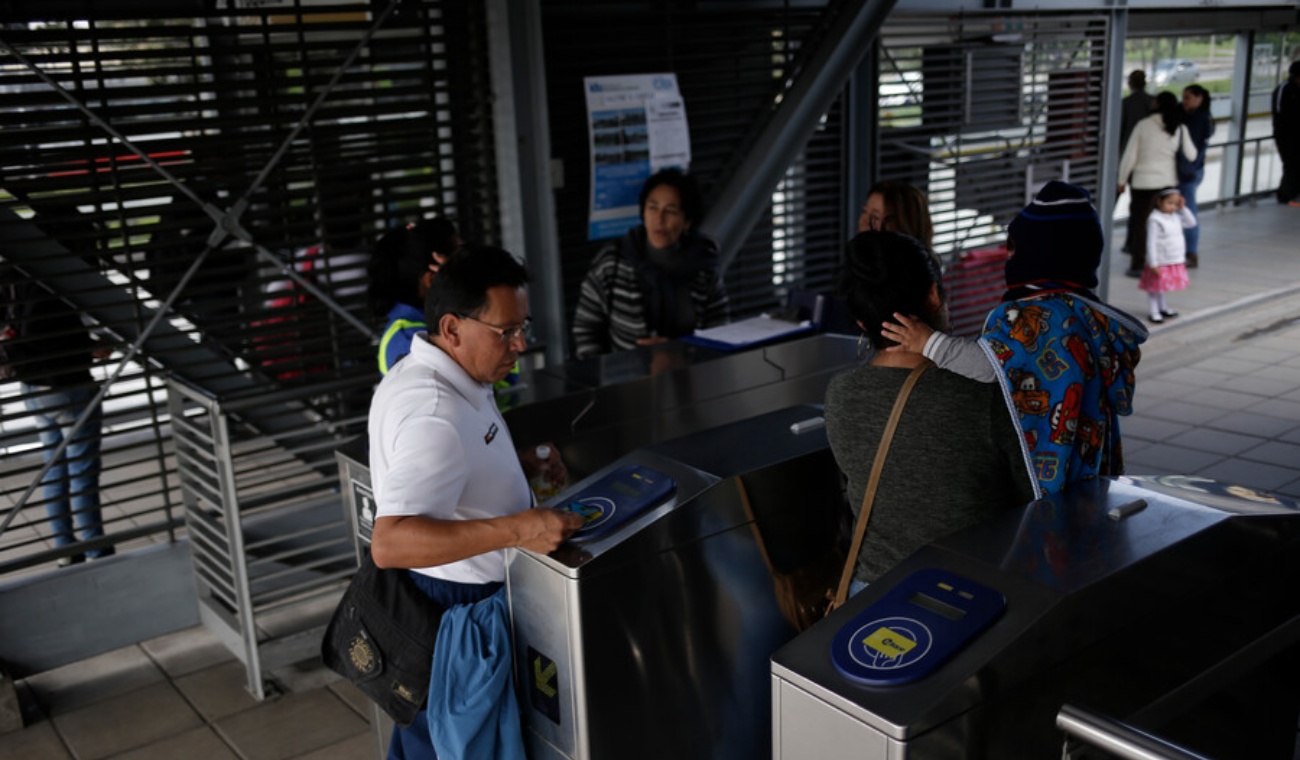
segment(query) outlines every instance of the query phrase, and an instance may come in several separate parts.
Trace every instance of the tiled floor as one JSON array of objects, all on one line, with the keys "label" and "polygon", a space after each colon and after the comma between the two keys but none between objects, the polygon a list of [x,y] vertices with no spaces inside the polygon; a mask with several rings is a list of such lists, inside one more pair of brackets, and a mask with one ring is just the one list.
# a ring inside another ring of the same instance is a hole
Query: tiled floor
[{"label": "tiled floor", "polygon": [[[1300,248],[1294,241],[1300,229],[1300,210],[1263,204],[1203,214],[1202,265],[1192,273],[1192,288],[1170,299],[1183,316],[1154,329],[1139,369],[1135,413],[1124,425],[1129,472],[1195,474],[1300,498]],[[367,724],[369,708],[358,692],[312,663],[271,673],[281,693],[258,704],[244,691],[244,668],[206,631],[196,627],[26,679],[17,685],[26,711],[26,728],[0,736],[0,758],[19,760],[334,760],[375,758],[375,737]],[[1122,274],[1124,258],[1119,256],[1110,279],[1109,301],[1138,315],[1146,314],[1144,295]]]},{"label": "tiled floor", "polygon": [[[1300,252],[1293,240],[1300,228],[1300,210],[1263,203],[1258,207],[1206,212],[1200,269],[1191,270],[1192,287],[1171,297],[1183,316],[1154,327],[1139,367],[1134,416],[1123,423],[1128,471],[1134,474],[1173,473],[1204,476],[1300,499]],[[1119,270],[1110,279],[1111,301],[1141,316],[1144,296]],[[1216,259],[1209,251],[1224,251]]]},{"label": "tiled floor", "polygon": [[64,760],[159,760],[175,758],[202,760],[339,760],[374,756],[375,739],[368,726],[368,703],[356,690],[313,662],[270,674],[282,693],[259,703],[244,690],[244,667],[202,627],[165,636],[26,679],[17,685],[26,709],[27,729],[0,737],[0,757]]}]

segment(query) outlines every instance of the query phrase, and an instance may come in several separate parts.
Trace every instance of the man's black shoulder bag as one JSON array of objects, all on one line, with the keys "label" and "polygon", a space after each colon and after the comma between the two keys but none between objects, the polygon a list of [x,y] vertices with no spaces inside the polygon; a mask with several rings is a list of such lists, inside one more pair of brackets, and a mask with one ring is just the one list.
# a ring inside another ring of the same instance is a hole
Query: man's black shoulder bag
[{"label": "man's black shoulder bag", "polygon": [[360,567],[346,590],[327,627],[322,644],[322,655],[325,665],[354,684],[399,725],[409,726],[427,698],[434,644],[444,608],[423,593],[404,569],[379,569],[374,563],[368,550],[363,550]]}]

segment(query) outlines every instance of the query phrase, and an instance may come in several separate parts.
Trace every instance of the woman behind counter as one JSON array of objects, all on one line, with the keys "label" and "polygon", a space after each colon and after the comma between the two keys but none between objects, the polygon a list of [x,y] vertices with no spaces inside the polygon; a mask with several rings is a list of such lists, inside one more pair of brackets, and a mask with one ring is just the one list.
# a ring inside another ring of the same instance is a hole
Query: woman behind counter
[{"label": "woman behind counter", "polygon": [[[997,384],[982,383],[933,368],[921,375],[907,402],[887,455],[855,573],[856,582],[869,583],[922,546],[944,535],[991,518],[1003,510],[1020,508],[1034,499],[1034,491],[1014,425]],[[848,480],[847,496],[856,516],[860,509],[876,451],[897,395],[912,369],[928,361],[920,353],[882,350],[895,344],[881,336],[881,323],[896,313],[920,315],[935,331],[947,328],[947,309],[937,260],[919,240],[897,233],[868,231],[855,236],[848,247],[843,284],[850,310],[864,336],[877,349],[868,364],[833,377],[827,389],[824,412],[832,453]]]},{"label": "woman behind counter", "polygon": [[886,180],[877,182],[869,191],[858,220],[857,232],[865,232],[869,230],[899,232],[916,238],[933,251],[933,227],[926,195],[916,187],[906,183]]},{"label": "woman behind counter", "polygon": [[642,223],[627,232],[620,240],[609,243],[597,253],[582,284],[573,324],[575,355],[580,357],[625,350],[691,334],[694,330],[721,324],[727,320],[727,298],[719,277],[717,245],[695,231],[703,212],[701,195],[693,179],[677,169],[664,169],[649,177],[638,198]]}]

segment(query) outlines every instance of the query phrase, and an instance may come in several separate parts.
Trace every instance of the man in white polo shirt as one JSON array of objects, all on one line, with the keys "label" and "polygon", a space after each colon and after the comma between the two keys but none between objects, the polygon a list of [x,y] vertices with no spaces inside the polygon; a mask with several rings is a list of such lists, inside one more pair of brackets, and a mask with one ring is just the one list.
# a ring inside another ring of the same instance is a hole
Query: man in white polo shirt
[{"label": "man in white polo shirt", "polygon": [[[494,403],[492,385],[512,369],[525,346],[529,316],[526,269],[508,253],[494,247],[465,248],[443,264],[426,297],[425,316],[430,332],[417,334],[408,356],[392,368],[376,389],[369,416],[370,467],[377,508],[371,550],[377,567],[409,569],[419,588],[447,608],[488,600],[500,591],[505,575],[505,548],[522,547],[547,554],[582,524],[578,515],[532,506],[531,490],[505,423]],[[389,758],[436,758],[423,710],[410,727],[395,729]]]}]

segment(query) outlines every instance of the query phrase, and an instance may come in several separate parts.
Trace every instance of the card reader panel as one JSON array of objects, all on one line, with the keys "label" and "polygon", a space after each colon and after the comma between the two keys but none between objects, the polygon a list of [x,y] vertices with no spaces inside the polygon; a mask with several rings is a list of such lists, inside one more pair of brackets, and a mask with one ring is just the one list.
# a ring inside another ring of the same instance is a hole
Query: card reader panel
[{"label": "card reader panel", "polygon": [[616,468],[575,495],[565,499],[555,508],[581,515],[585,524],[570,537],[570,541],[581,542],[609,534],[649,508],[661,503],[675,493],[676,483],[671,477],[645,466],[632,464]]},{"label": "card reader panel", "polygon": [[1002,593],[947,571],[928,568],[913,573],[839,629],[832,643],[832,661],[840,674],[851,680],[868,685],[896,685],[912,682],[929,674],[978,635],[1002,614],[1006,603]]}]

